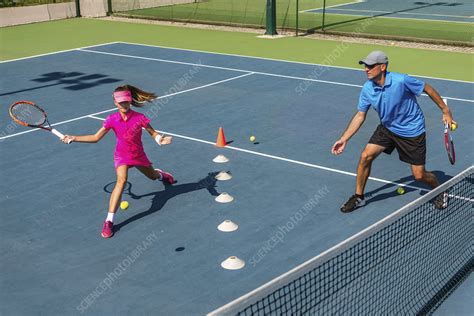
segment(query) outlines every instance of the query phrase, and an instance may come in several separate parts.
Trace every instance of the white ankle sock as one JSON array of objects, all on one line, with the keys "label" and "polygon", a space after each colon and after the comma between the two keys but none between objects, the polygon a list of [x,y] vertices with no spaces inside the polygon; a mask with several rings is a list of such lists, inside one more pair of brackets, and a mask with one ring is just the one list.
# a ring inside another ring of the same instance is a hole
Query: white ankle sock
[{"label": "white ankle sock", "polygon": [[156,173],[157,171],[159,176],[157,179],[158,180],[162,180],[163,177],[162,176],[161,172],[158,171],[158,169],[155,169]]},{"label": "white ankle sock", "polygon": [[114,213],[108,213],[106,220],[107,221],[109,221],[113,223]]}]

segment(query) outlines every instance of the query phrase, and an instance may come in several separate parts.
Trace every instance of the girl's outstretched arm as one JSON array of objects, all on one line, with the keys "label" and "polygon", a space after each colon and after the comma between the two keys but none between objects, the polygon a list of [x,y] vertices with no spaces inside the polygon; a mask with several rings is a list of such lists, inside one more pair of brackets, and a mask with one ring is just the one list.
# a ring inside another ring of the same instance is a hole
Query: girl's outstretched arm
[{"label": "girl's outstretched arm", "polygon": [[96,143],[99,141],[108,133],[109,129],[104,129],[106,128],[102,127],[93,135],[85,135],[79,136],[65,135],[65,136],[62,141],[67,144],[69,140],[72,142],[94,143]]},{"label": "girl's outstretched arm", "polygon": [[148,124],[145,129],[156,142],[161,146],[162,145],[167,145],[171,143],[172,139],[172,137],[170,136],[161,135],[156,131],[152,128],[150,124]]}]

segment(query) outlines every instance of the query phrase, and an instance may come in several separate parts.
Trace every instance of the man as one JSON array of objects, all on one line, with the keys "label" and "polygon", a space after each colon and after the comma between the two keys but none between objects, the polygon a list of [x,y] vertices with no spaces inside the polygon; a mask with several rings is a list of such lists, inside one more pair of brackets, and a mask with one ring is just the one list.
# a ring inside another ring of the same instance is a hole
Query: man
[{"label": "man", "polygon": [[[359,64],[364,65],[368,80],[363,87],[359,98],[358,111],[352,119],[340,139],[336,141],[332,148],[332,153],[338,155],[342,153],[348,141],[358,130],[365,120],[367,111],[372,106],[379,115],[381,123],[377,128],[362,152],[357,169],[356,186],[355,194],[341,207],[341,212],[350,212],[357,208],[365,205],[364,194],[365,185],[370,174],[372,162],[382,152],[389,154],[396,148],[398,152],[400,160],[409,164],[416,180],[423,182],[433,188],[437,187],[439,183],[435,175],[425,170],[426,142],[425,135],[424,116],[415,98],[425,92],[441,110],[443,114],[443,120],[450,126],[454,122],[450,111],[436,90],[428,84],[407,75],[387,71],[388,63],[388,57],[382,51],[373,51],[364,59],[359,61]],[[434,200],[437,208],[444,208],[447,204],[447,194],[442,194]]]}]

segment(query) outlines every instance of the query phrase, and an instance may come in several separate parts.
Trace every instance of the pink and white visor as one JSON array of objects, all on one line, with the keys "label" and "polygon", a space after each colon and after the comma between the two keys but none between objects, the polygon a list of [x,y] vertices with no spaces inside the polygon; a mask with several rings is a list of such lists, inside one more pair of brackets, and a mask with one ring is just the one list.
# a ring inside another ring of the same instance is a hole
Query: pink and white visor
[{"label": "pink and white visor", "polygon": [[114,100],[119,103],[124,102],[132,102],[132,95],[130,91],[118,91],[113,93]]}]

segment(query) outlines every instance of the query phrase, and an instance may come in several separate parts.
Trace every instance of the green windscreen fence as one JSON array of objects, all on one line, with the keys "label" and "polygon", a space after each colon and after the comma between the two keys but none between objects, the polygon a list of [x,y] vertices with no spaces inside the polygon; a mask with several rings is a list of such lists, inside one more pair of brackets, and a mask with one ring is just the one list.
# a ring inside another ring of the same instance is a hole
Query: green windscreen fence
[{"label": "green windscreen fence", "polygon": [[[278,29],[298,30],[302,33],[323,32],[333,32],[351,36],[368,36],[405,39],[428,40],[432,41],[460,43],[466,45],[472,45],[474,6],[466,0],[454,2],[421,2],[402,0],[397,1],[387,0],[368,0],[364,1],[344,0],[276,0],[276,25]],[[109,0],[111,13],[115,15],[137,18],[236,26],[265,28],[266,22],[266,8],[267,0]]]}]

